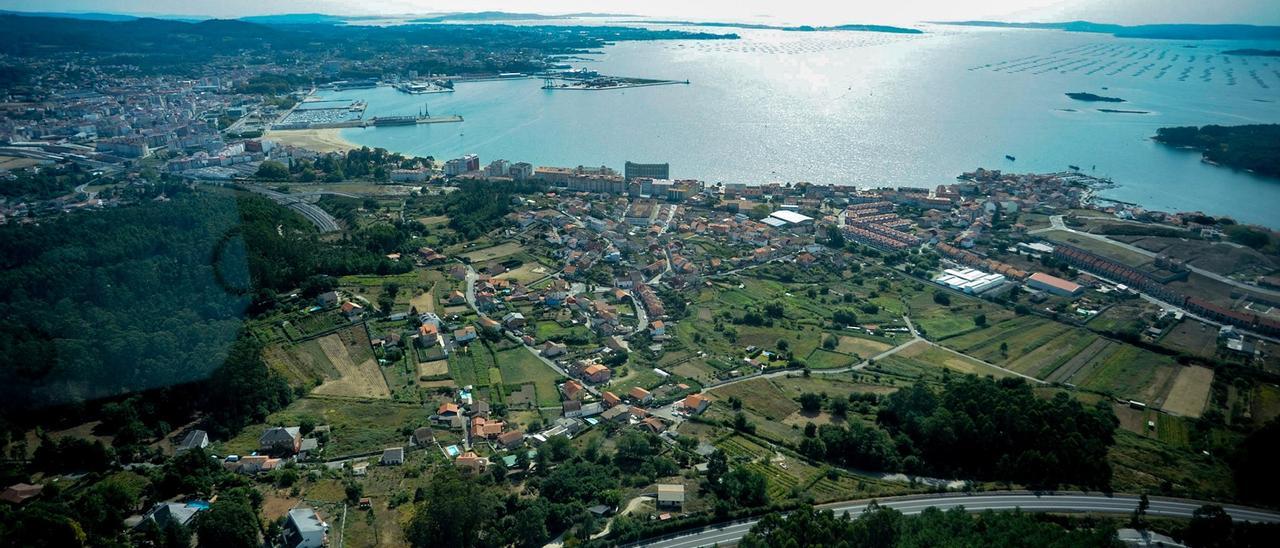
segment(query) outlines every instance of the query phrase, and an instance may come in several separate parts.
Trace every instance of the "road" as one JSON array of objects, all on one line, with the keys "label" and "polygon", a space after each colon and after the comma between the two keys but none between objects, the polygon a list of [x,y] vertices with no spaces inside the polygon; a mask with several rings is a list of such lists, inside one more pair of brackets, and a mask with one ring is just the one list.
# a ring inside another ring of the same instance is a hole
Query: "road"
[{"label": "road", "polygon": [[[916,343],[928,344],[947,352],[982,363],[987,366],[1038,384],[1046,384],[1045,381],[1028,376],[953,350],[942,346],[921,337],[908,316],[904,315],[903,319],[912,335],[911,339],[856,364],[841,368],[814,370],[810,370],[810,375],[830,375],[846,373],[863,369],[867,367],[873,362],[891,356]],[[708,392],[730,385],[757,379],[781,377],[796,373],[794,369],[784,370],[741,377],[708,387],[704,390]]]},{"label": "road", "polygon": [[[1140,497],[1132,495],[1118,495],[1112,496],[1075,493],[1036,494],[1019,492],[1004,492],[967,495],[930,495],[881,499],[877,501],[880,506],[893,508],[907,515],[918,514],[927,508],[934,507],[944,510],[960,507],[973,512],[988,510],[1005,511],[1017,509],[1032,512],[1130,514],[1136,509]],[[693,548],[734,543],[741,539],[759,520],[751,520],[743,522],[700,528],[669,536],[644,541],[642,545],[657,548]],[[1196,509],[1208,502],[1151,497],[1147,515],[1189,518]],[[1280,513],[1237,506],[1223,506],[1235,520],[1275,523],[1280,523]],[[870,500],[861,500],[824,505],[819,508],[832,510],[838,514],[848,512],[855,516],[865,509]]]},{"label": "road", "polygon": [[[1079,231],[1066,226],[1061,215],[1050,216],[1051,227],[1028,232],[1032,234],[1053,230],[1058,230],[1068,232],[1078,236],[1100,241],[1154,259],[1158,254],[1154,252],[1108,238],[1102,235]],[[1280,290],[1275,290],[1241,282],[1208,270],[1186,264],[1186,268],[1194,273],[1237,288],[1272,297],[1280,297]]]},{"label": "road", "polygon": [[[476,304],[475,293],[475,284],[478,279],[478,274],[470,264],[465,264],[466,273],[464,281],[465,289],[465,298],[469,307],[479,315],[483,315],[479,310]],[[563,377],[569,378],[570,376],[566,370],[552,360],[545,357],[535,348],[526,344],[513,334],[504,330],[510,340],[519,344],[539,360]],[[598,397],[600,396],[599,390],[593,386],[583,384],[584,388],[590,393]]]},{"label": "road", "polygon": [[276,202],[295,210],[314,224],[322,232],[334,232],[340,229],[335,219],[321,208],[305,201],[297,196],[281,193],[254,185],[244,185],[248,190],[263,195]]}]

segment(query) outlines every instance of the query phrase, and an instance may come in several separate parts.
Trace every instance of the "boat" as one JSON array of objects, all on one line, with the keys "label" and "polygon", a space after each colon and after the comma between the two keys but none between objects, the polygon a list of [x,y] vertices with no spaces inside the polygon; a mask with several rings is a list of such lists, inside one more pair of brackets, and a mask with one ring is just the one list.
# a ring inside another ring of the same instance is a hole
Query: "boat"
[{"label": "boat", "polygon": [[1080,170],[1080,167],[1076,165],[1069,165],[1068,167],[1073,170],[1078,171]]},{"label": "boat", "polygon": [[1016,161],[1016,159],[1014,156],[1010,155],[1005,155],[1005,158],[1010,161]]}]

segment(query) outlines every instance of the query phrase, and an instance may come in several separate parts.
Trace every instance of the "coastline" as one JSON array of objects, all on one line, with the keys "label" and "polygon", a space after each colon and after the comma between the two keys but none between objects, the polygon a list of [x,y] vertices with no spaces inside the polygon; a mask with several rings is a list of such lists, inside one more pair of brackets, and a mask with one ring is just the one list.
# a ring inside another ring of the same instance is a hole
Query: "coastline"
[{"label": "coastline", "polygon": [[344,139],[340,135],[341,128],[326,128],[324,129],[307,129],[273,130],[266,132],[262,138],[275,141],[282,145],[296,146],[324,153],[337,152],[344,152],[348,150],[361,148],[360,146]]}]

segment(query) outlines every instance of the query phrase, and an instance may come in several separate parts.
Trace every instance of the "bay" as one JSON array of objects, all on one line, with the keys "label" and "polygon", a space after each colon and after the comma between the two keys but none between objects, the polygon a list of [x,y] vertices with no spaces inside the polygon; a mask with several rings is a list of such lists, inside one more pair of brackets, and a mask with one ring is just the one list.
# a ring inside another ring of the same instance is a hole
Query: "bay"
[{"label": "bay", "polygon": [[[369,116],[416,114],[426,102],[433,115],[462,114],[462,123],[343,130],[342,136],[353,143],[442,159],[477,152],[484,163],[499,158],[542,165],[605,165],[619,169],[625,161],[670,162],[672,177],[755,184],[774,181],[933,187],[977,167],[1023,172],[1064,171],[1070,164],[1118,183],[1100,196],[1167,211],[1201,211],[1280,229],[1280,181],[1200,162],[1198,153],[1168,148],[1149,139],[1162,126],[1280,122],[1280,59],[1221,55],[1220,51],[1243,47],[1277,49],[1277,43],[1117,39],[1106,35],[1049,31],[959,28],[927,25],[924,36],[858,32],[796,32],[736,29],[742,40],[622,42],[570,63],[612,75],[688,80],[691,84],[599,91],[542,90],[540,79],[460,83],[452,94],[408,95],[389,88],[324,92],[323,96],[366,100]],[[1065,92],[1084,91],[1126,99],[1125,104],[1072,101]],[[1100,112],[1102,108],[1141,111],[1146,114]]]}]

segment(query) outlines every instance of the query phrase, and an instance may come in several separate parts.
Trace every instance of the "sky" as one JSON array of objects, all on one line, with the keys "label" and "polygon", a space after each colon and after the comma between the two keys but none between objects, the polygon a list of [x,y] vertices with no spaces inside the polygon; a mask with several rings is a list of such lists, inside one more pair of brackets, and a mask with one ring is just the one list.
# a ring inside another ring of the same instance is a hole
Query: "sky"
[{"label": "sky", "polygon": [[287,13],[325,13],[347,15],[391,15],[488,10],[552,14],[578,12],[624,13],[658,17],[725,21],[821,24],[862,23],[898,24],[932,20],[988,19],[1015,21],[1062,21],[1079,19],[1118,24],[1169,23],[1242,23],[1280,25],[1280,0],[820,0],[382,0],[0,0],[0,9],[29,11],[100,12],[139,14],[227,17]]}]

